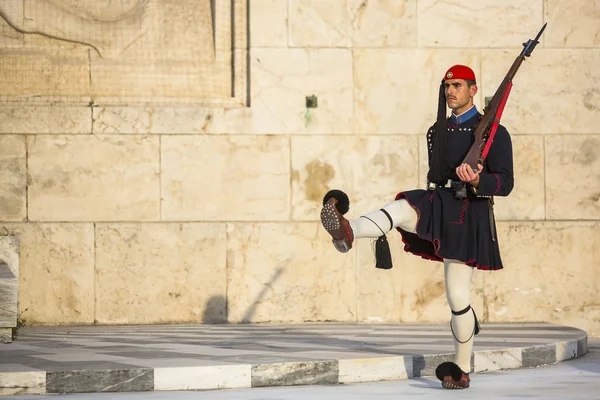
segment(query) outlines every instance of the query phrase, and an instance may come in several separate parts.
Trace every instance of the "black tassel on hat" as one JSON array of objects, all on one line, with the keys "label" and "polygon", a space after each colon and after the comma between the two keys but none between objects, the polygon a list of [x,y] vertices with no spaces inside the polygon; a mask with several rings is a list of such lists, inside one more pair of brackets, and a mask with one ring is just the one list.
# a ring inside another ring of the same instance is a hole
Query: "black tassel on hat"
[{"label": "black tassel on hat", "polygon": [[451,171],[445,159],[445,151],[447,143],[448,133],[447,134],[448,124],[446,114],[447,109],[445,95],[444,81],[442,81],[439,88],[438,108],[437,117],[433,139],[433,151],[431,163],[428,175],[428,181],[440,184],[444,184],[450,176]]}]

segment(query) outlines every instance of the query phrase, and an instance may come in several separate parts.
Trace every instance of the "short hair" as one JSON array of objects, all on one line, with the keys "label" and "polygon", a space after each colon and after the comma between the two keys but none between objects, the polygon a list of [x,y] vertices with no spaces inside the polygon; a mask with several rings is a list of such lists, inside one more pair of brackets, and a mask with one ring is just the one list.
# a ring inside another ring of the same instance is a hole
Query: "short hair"
[{"label": "short hair", "polygon": [[476,85],[476,81],[474,80],[466,80],[466,82],[468,86],[469,87],[470,87],[474,85]]}]

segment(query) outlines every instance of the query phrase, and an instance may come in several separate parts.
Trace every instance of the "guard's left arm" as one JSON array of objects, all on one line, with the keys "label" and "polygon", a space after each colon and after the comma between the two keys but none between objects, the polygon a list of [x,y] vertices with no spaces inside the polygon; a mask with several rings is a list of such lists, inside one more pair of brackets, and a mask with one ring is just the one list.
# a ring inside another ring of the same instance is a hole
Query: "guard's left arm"
[{"label": "guard's left arm", "polygon": [[497,130],[492,144],[485,160],[486,166],[479,175],[479,183],[474,190],[478,196],[508,196],[511,192],[514,186],[513,163],[513,153],[511,137],[508,132],[503,126],[499,126]]}]

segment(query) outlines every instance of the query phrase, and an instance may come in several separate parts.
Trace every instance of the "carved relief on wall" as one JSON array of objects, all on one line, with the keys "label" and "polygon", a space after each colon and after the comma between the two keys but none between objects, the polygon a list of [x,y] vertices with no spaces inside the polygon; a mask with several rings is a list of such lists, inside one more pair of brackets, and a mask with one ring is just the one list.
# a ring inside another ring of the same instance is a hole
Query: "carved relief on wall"
[{"label": "carved relief on wall", "polygon": [[0,63],[1,99],[5,101],[23,100],[82,101],[107,104],[172,102],[177,103],[236,103],[243,99],[245,68],[244,57],[233,56],[246,49],[246,0],[1,0],[0,5]]}]

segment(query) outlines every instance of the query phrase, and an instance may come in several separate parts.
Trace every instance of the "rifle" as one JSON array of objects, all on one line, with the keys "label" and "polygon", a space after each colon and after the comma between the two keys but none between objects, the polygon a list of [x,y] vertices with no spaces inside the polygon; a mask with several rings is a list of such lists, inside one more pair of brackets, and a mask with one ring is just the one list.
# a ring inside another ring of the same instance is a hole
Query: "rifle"
[{"label": "rifle", "polygon": [[484,110],[484,114],[474,132],[474,142],[464,159],[463,163],[470,165],[474,172],[478,171],[477,165],[483,163],[492,144],[494,136],[500,122],[500,119],[512,86],[512,80],[520,66],[526,57],[530,57],[532,52],[537,44],[539,39],[547,24],[545,23],[534,40],[529,39],[526,43],[523,43],[524,48],[515,60],[489,103]]}]

